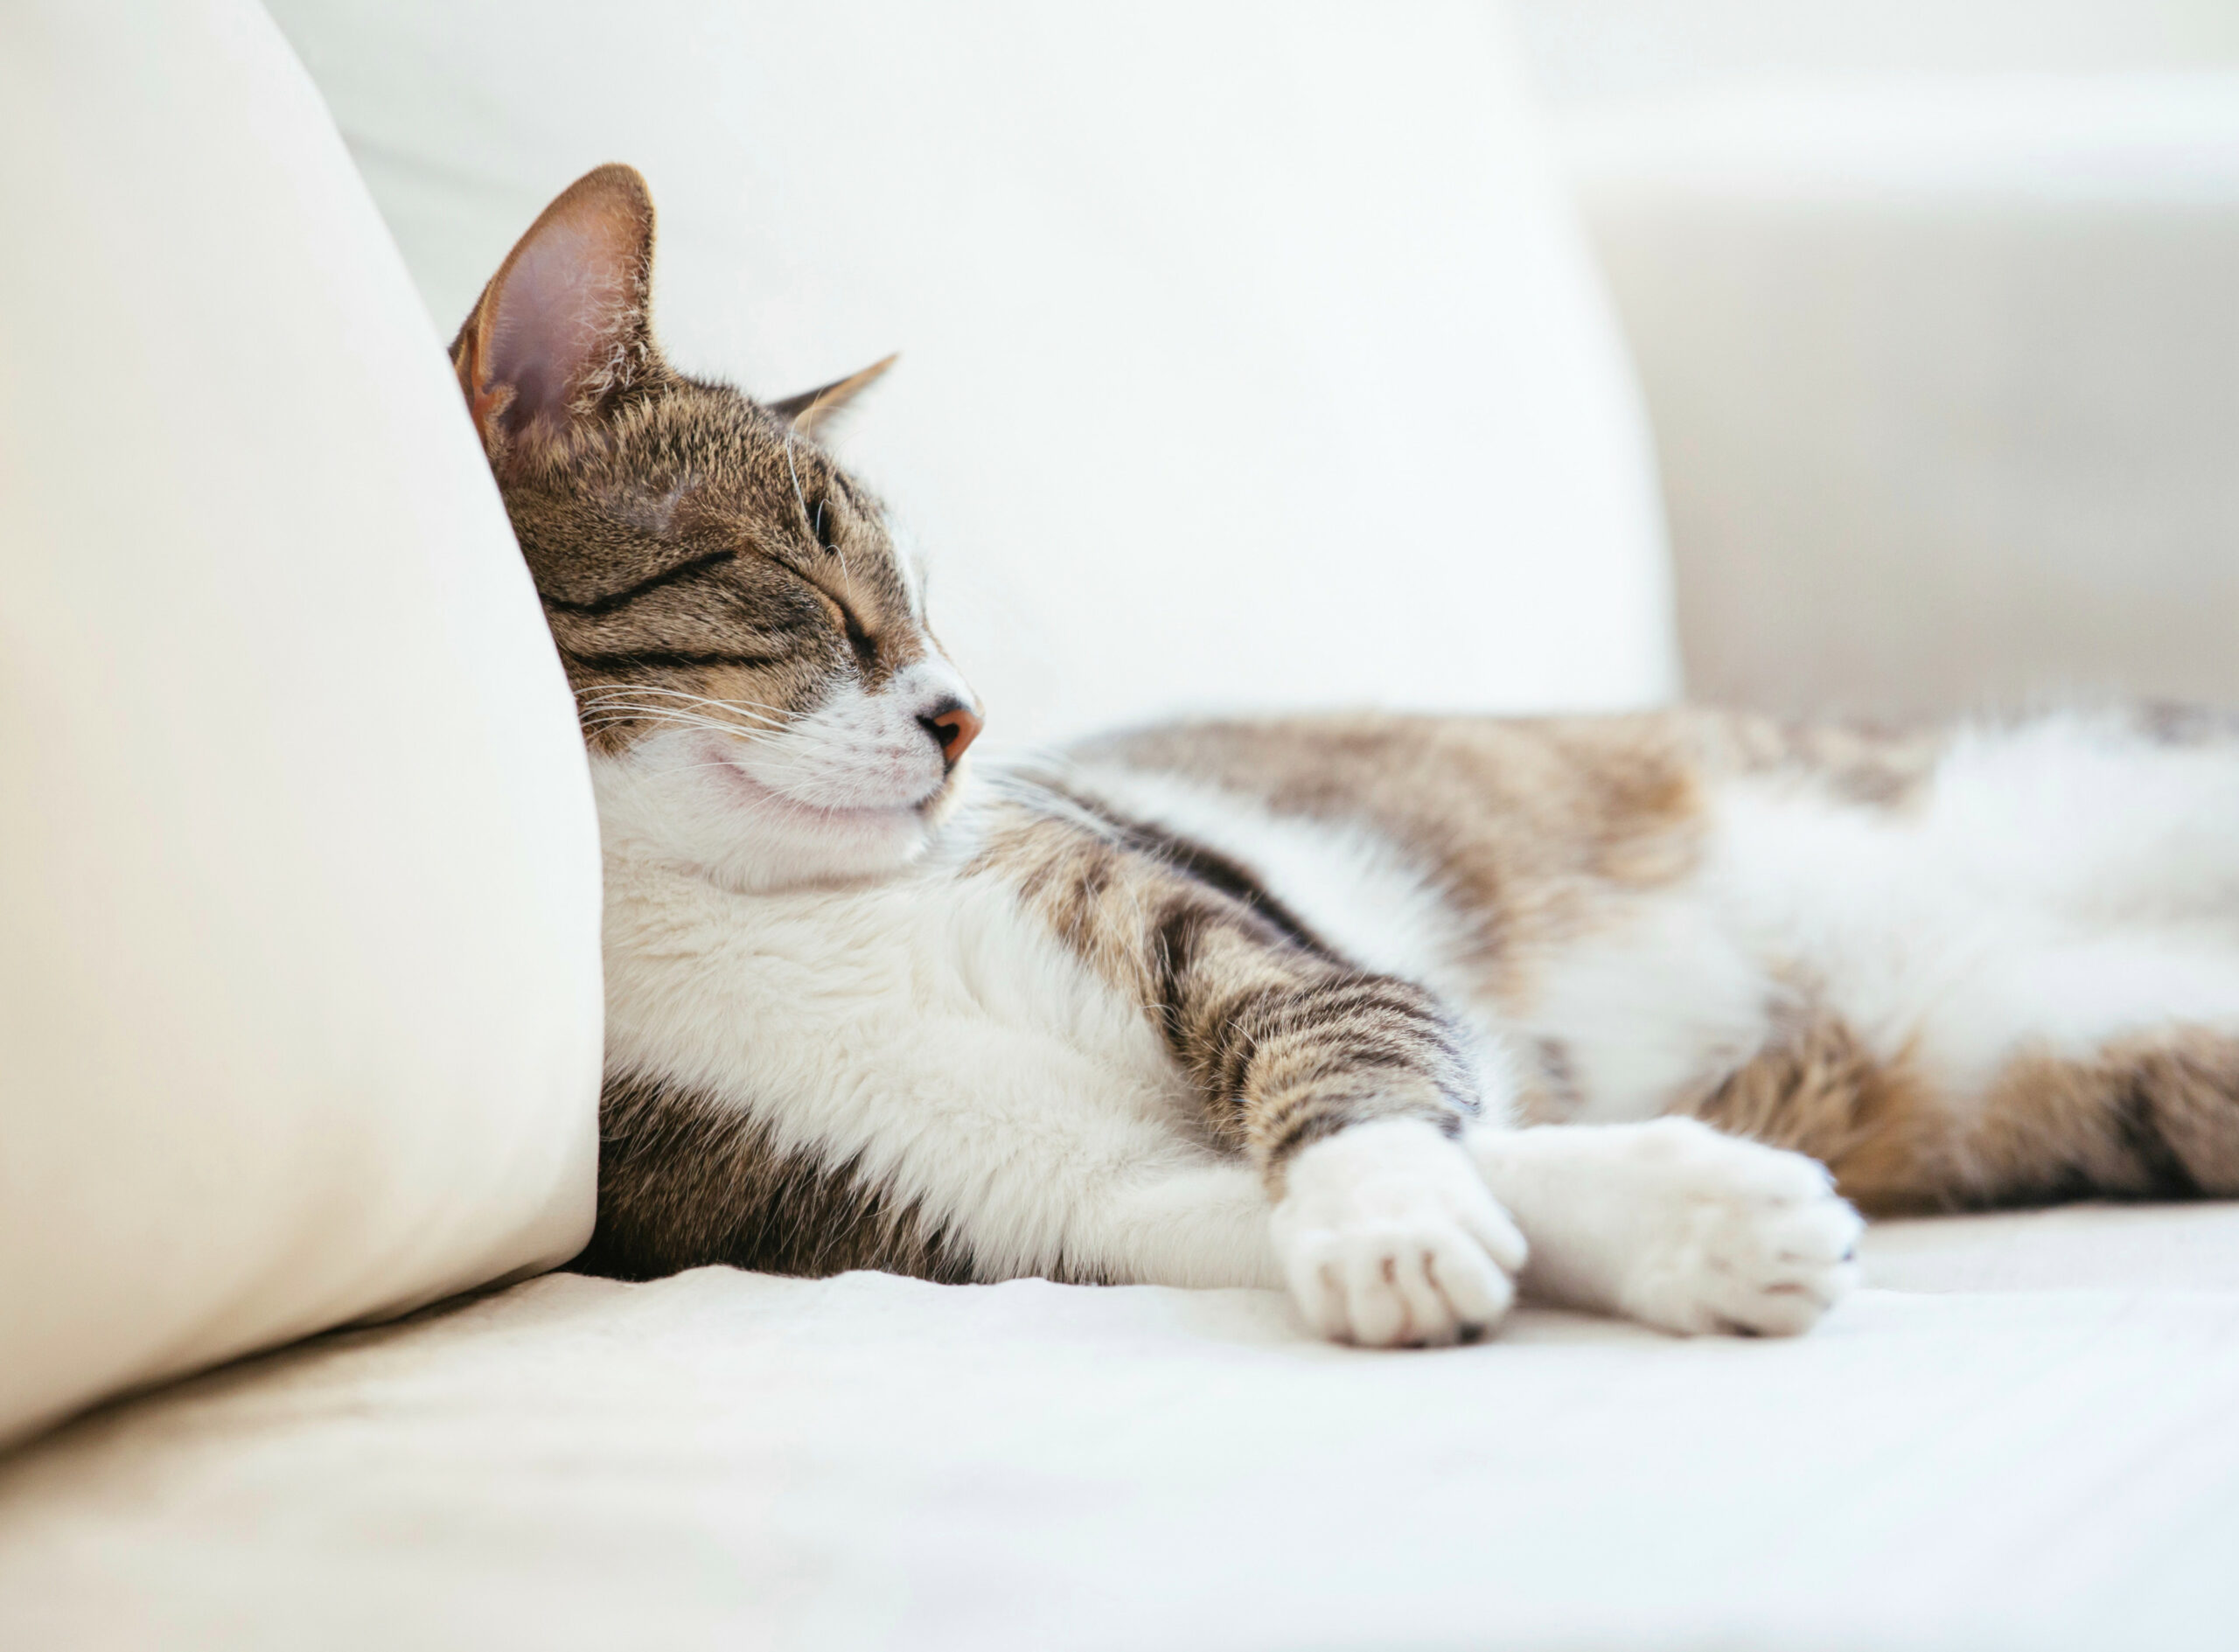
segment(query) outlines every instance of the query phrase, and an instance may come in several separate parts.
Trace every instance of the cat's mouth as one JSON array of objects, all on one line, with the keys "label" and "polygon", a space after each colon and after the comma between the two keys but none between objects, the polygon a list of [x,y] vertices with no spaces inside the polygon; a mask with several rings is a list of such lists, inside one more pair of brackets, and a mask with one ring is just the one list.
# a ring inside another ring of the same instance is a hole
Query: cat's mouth
[{"label": "cat's mouth", "polygon": [[837,804],[806,800],[757,777],[740,761],[737,751],[728,749],[715,754],[716,765],[740,798],[760,816],[780,819],[808,827],[845,830],[889,828],[903,823],[918,824],[936,812],[952,788],[945,777],[927,793],[882,803]]}]

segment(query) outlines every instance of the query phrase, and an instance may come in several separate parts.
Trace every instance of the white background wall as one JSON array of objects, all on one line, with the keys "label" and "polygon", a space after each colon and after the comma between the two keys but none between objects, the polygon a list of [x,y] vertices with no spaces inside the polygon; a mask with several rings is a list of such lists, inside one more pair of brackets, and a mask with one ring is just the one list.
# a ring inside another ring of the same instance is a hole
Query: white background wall
[{"label": "white background wall", "polygon": [[1516,9],[1648,394],[1674,543],[1683,652],[1691,694],[1789,709],[1908,714],[2111,692],[2239,701],[2239,6],[2224,0],[1901,0],[1871,5],[1791,0],[1518,0]]},{"label": "white background wall", "polygon": [[2231,0],[1510,0],[1543,93],[1557,108],[1765,81],[1868,80],[1902,74],[2033,72],[2103,73],[2239,65],[2239,6]]}]

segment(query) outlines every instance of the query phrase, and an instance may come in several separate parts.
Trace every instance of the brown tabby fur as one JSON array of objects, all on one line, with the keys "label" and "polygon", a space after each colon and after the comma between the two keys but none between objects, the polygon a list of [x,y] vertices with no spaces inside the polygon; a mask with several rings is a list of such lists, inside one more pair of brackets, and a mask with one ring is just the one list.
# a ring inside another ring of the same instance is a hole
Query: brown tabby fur
[{"label": "brown tabby fur", "polygon": [[610,1079],[602,1101],[601,1215],[589,1247],[573,1264],[578,1271],[627,1279],[654,1278],[715,1261],[764,1272],[819,1277],[868,1267],[949,1283],[973,1278],[971,1253],[957,1235],[895,1198],[853,1164],[833,1167],[778,1148],[751,1117],[680,1085],[640,1076]]},{"label": "brown tabby fur", "polygon": [[1420,986],[1354,969],[1318,941],[1243,868],[1210,850],[1123,818],[1084,799],[1061,797],[1062,813],[1017,802],[1002,811],[974,869],[999,871],[1063,940],[1150,1012],[1175,1059],[1204,1099],[1210,1139],[1252,1158],[1278,1192],[1282,1165],[1301,1148],[1349,1125],[1388,1117],[1421,1117],[1452,1135],[1477,1111],[1465,1059],[1442,1006]]},{"label": "brown tabby fur", "polygon": [[610,165],[589,174],[546,209],[538,227],[588,220],[592,240],[610,237],[631,249],[609,318],[615,338],[601,341],[557,424],[520,420],[513,392],[488,380],[505,281],[539,232],[534,228],[492,279],[452,345],[453,362],[499,477],[506,509],[541,597],[593,749],[620,749],[663,700],[684,693],[730,707],[741,726],[764,726],[769,708],[813,705],[836,675],[855,671],[873,687],[919,657],[927,633],[910,618],[908,596],[886,542],[880,503],[805,436],[886,368],[886,363],[790,401],[762,407],[727,386],[691,379],[668,367],[652,342],[648,315],[653,208],[635,171]]}]

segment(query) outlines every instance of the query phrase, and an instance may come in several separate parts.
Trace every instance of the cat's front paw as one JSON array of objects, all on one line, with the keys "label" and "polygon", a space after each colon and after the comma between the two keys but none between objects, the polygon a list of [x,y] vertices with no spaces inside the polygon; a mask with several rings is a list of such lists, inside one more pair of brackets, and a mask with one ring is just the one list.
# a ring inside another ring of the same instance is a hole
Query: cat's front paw
[{"label": "cat's front paw", "polygon": [[1626,1165],[1614,1168],[1603,1188],[1611,1203],[1606,1218],[1630,1251],[1617,1271],[1615,1309],[1650,1326],[1680,1334],[1797,1335],[1810,1328],[1857,1281],[1854,1249],[1864,1223],[1835,1192],[1828,1172],[1810,1159],[1723,1134],[1695,1121],[1673,1119],[1638,1126]]},{"label": "cat's front paw", "polygon": [[1301,1150],[1286,1167],[1286,1193],[1273,1214],[1273,1241],[1293,1295],[1310,1326],[1332,1339],[1371,1346],[1443,1345],[1480,1335],[1503,1319],[1515,1296],[1514,1277],[1526,1260],[1524,1238],[1489,1193],[1466,1152],[1426,1122],[1392,1119],[1354,1126]]}]

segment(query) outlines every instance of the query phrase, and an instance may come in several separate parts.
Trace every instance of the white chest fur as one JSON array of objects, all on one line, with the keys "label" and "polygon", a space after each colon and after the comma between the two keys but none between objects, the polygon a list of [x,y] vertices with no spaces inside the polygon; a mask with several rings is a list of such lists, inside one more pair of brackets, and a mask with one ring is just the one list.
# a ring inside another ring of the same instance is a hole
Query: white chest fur
[{"label": "white chest fur", "polygon": [[683,870],[622,852],[609,854],[606,933],[610,1068],[655,1072],[753,1113],[781,1149],[857,1168],[964,1235],[983,1278],[1046,1272],[1059,1263],[1113,1277],[1196,1284],[1264,1282],[1269,1276],[1264,1195],[1249,1171],[1203,1145],[1199,1108],[1144,1011],[1094,975],[1027,913],[1001,882],[929,866],[870,887],[746,894],[722,889]]}]

